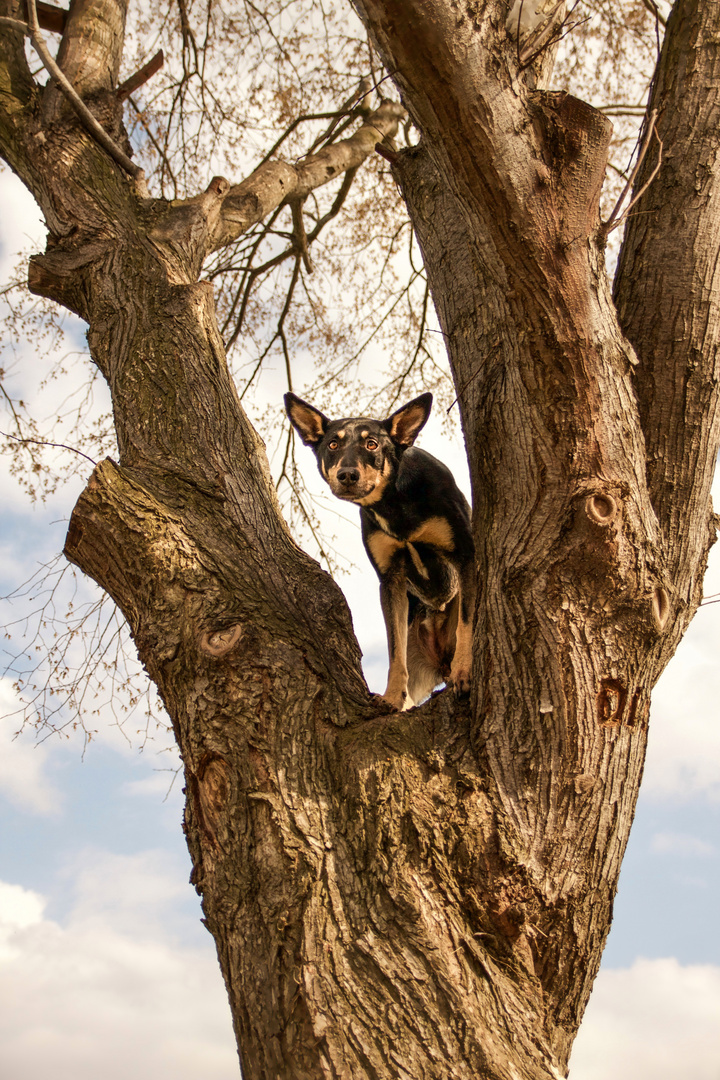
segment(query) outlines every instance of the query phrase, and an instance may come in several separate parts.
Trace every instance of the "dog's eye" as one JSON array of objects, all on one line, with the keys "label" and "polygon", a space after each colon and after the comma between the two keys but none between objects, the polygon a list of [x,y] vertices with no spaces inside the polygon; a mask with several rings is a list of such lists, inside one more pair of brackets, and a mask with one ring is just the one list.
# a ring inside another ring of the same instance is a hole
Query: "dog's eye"
[{"label": "dog's eye", "polygon": [[337,440],[331,440],[328,446],[329,449],[334,451],[338,448],[339,444]]},{"label": "dog's eye", "polygon": [[379,444],[375,439],[368,439],[366,443],[366,448],[371,451],[376,450]]}]

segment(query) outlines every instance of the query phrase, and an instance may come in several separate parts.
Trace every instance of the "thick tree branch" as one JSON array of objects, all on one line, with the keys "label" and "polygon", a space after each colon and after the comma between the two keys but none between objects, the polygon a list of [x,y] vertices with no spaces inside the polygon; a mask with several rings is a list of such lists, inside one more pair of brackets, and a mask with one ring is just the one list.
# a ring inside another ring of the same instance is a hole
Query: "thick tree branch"
[{"label": "thick tree branch", "polygon": [[[598,200],[611,126],[597,111],[566,95],[530,91],[514,76],[518,58],[496,33],[502,5],[491,2],[471,18],[443,0],[368,0],[363,6],[369,26],[424,138],[418,148],[398,154],[393,169],[410,209],[453,367],[469,453],[481,587],[474,650],[473,746],[517,840],[516,855],[530,890],[545,897],[547,922],[528,945],[555,1025],[553,1047],[564,1061],[597,969],[621,853],[627,839],[642,766],[649,695],[659,669],[657,657],[675,645],[684,627],[669,596],[657,525],[645,485],[645,450],[630,372],[635,359],[619,328],[609,293],[599,232]],[[582,911],[583,941],[560,926],[562,906]],[[592,848],[593,882],[572,877],[566,843],[583,866]],[[610,786],[617,792],[618,811],[610,828],[602,806]],[[609,644],[622,624],[622,640],[635,643],[632,659]],[[514,940],[518,963],[524,946],[521,932]],[[605,766],[612,738],[613,773]],[[508,82],[498,87],[499,68]]]},{"label": "thick tree branch", "polygon": [[84,103],[70,82],[52,57],[41,34],[34,0],[27,0],[28,20],[28,31],[32,44],[54,83],[71,105],[86,129],[93,137],[122,168],[137,181],[143,183],[144,173],[120,148],[99,123]]},{"label": "thick tree branch", "polygon": [[[568,422],[563,428],[567,458],[578,469],[576,479],[609,472],[624,479],[643,503],[643,446],[638,417],[633,414],[628,373],[632,356],[610,311],[596,231],[599,226],[598,202],[612,125],[602,114],[567,94],[529,91],[513,79],[514,43],[496,39],[499,4],[489,4],[477,20],[457,16],[453,5],[441,0],[392,0],[388,5],[369,0],[361,6],[388,68],[395,71],[413,117],[425,136],[423,145],[441,175],[452,175],[465,217],[474,222],[473,243],[482,235],[494,254],[492,274],[501,274],[511,321],[520,320],[527,329],[530,347],[517,354],[523,379],[544,384],[538,403],[538,425],[548,433],[557,423],[551,417],[560,407]],[[620,440],[609,410],[619,368],[626,372],[622,395],[631,404],[624,438]],[[550,334],[554,342],[553,354],[562,374],[547,381],[547,363],[541,360]],[[637,531],[654,533],[647,504],[638,511]],[[503,67],[516,92],[498,92],[498,63]],[[470,408],[466,430],[473,445],[478,412]],[[569,393],[578,426],[560,403]],[[460,385],[470,379],[471,371],[461,372]],[[608,387],[608,396],[597,393],[597,385]]]},{"label": "thick tree branch", "polygon": [[[616,276],[615,294],[622,325],[638,356],[635,378],[647,449],[649,490],[668,545],[674,590],[680,603],[693,609],[700,597],[702,576],[711,535],[709,497],[720,437],[719,385],[720,381],[720,281],[716,270],[720,243],[720,189],[715,108],[720,89],[720,62],[716,48],[720,27],[720,8],[717,4],[696,5],[690,0],[678,0],[670,17],[649,106],[651,116],[657,113],[657,131],[665,149],[661,169],[631,213]],[[656,160],[652,152],[642,165],[634,187],[639,194],[645,188]]]},{"label": "thick tree branch", "polygon": [[26,29],[22,21],[19,0],[0,0],[0,18],[21,24],[15,28],[7,22],[0,26],[0,84],[2,88],[0,95],[0,149],[4,158],[19,175],[24,178],[23,173],[27,128],[31,115],[31,106],[38,100],[38,92],[29,70],[24,51],[24,37]]},{"label": "thick tree branch", "polygon": [[[488,4],[479,16],[458,16],[454,7],[443,0],[369,0],[358,4],[380,49],[387,69],[394,72],[409,112],[425,137],[427,150],[442,174],[452,174],[469,216],[480,224],[500,253],[507,272],[509,294],[514,298],[513,315],[523,319],[531,336],[544,340],[551,331],[567,366],[563,381],[579,389],[586,384],[588,357],[584,342],[590,325],[603,335],[608,325],[601,316],[589,318],[587,313],[597,304],[596,267],[592,254],[592,236],[599,223],[598,203],[612,126],[602,114],[567,95],[528,90],[518,76],[515,42],[498,35],[497,23],[504,6],[496,2]],[[497,70],[513,91],[500,92]],[[605,346],[595,342],[598,359]]]},{"label": "thick tree branch", "polygon": [[[45,3],[40,0],[36,0],[35,5],[39,23],[41,29],[50,31],[54,33],[61,34],[64,32],[68,15],[68,10],[64,8],[58,7],[53,4]],[[25,18],[28,22],[28,0],[25,0],[21,6]]]},{"label": "thick tree branch", "polygon": [[[61,91],[54,81],[55,75],[64,78],[43,42],[35,19],[32,32],[43,55],[43,61],[52,73],[50,82],[41,93],[27,70],[20,29],[0,31],[0,66],[3,70],[5,92],[0,99],[0,151],[36,198],[51,233],[59,238],[77,229],[76,220],[82,221],[83,229],[90,232],[109,216],[111,221],[118,213],[125,194],[122,190],[126,180],[116,167],[116,161],[137,178],[142,179],[140,172],[120,147],[122,106],[113,93],[94,97],[92,112],[68,84]],[[92,133],[89,139],[77,130],[74,118],[66,125],[48,126],[42,109],[53,91],[73,98],[72,106],[82,117],[82,122]],[[0,15],[17,19],[21,5],[15,0],[0,0]],[[88,262],[75,243],[72,260],[78,266]],[[72,310],[82,310],[75,300],[68,298]],[[60,175],[65,176],[66,183],[56,184],[53,180]],[[97,142],[105,147],[104,153],[98,151]],[[30,33],[27,24],[22,32]]]},{"label": "thick tree branch", "polygon": [[163,50],[159,50],[146,64],[133,75],[123,82],[117,89],[116,93],[119,101],[124,101],[129,97],[155,74],[160,70],[164,62],[164,55]]},{"label": "thick tree branch", "polygon": [[[127,0],[75,0],[70,9],[57,55],[57,65],[82,99],[104,92],[108,92],[116,87],[123,50]],[[43,101],[44,123],[52,123],[57,119],[62,108],[62,99],[58,87],[48,86]]]},{"label": "thick tree branch", "polygon": [[304,159],[297,165],[274,161],[264,164],[243,182],[230,188],[223,201],[222,208],[208,242],[208,252],[233,242],[252,225],[261,220],[281,203],[304,198],[313,190],[345,172],[356,168],[373,152],[378,139],[392,139],[405,112],[397,103],[385,102],[374,112],[350,138],[331,145]]}]

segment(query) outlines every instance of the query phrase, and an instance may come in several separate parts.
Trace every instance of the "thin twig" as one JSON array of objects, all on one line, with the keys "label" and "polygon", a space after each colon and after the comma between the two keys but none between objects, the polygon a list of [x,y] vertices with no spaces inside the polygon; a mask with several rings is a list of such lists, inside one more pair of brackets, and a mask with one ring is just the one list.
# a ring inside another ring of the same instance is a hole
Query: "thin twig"
[{"label": "thin twig", "polygon": [[[578,27],[589,21],[589,16],[572,24],[568,25],[570,19],[581,0],[576,0],[572,7],[561,20],[557,27],[552,29],[554,17],[564,0],[559,0],[544,22],[531,32],[526,40],[521,53],[520,71],[525,70],[545,51],[552,45],[561,41]],[[531,52],[527,52],[536,42],[540,44]]]},{"label": "thin twig", "polygon": [[646,105],[610,104],[608,105],[602,105],[597,107],[599,111],[608,116],[644,116],[646,112]]},{"label": "thin twig", "polygon": [[[392,411],[399,400],[403,391],[404,384],[409,377],[417,362],[421,352],[425,351],[426,357],[430,356],[424,341],[430,295],[429,285],[426,278],[420,323],[416,344],[412,357],[404,372],[395,380],[397,384],[393,395],[388,404],[388,411]],[[421,365],[420,374],[422,375],[424,365]]]},{"label": "thin twig", "polygon": [[29,29],[26,23],[10,17],[2,16],[0,19],[0,26],[5,26],[11,29],[13,29],[25,35],[29,35]]},{"label": "thin twig", "polygon": [[655,17],[656,21],[664,27],[667,25],[667,21],[665,17],[661,15],[658,6],[655,2],[655,0],[641,0],[646,9]]},{"label": "thin twig", "polygon": [[657,162],[650,176],[628,205],[626,210],[621,217],[615,223],[614,228],[618,227],[626,220],[632,209],[638,202],[642,196],[647,190],[657,175],[661,167],[663,158],[663,144],[655,129],[654,134],[658,144],[658,157]]},{"label": "thin twig", "polygon": [[[232,334],[224,344],[227,352],[239,336],[251,290],[255,282],[260,275],[277,266],[288,258],[297,256],[298,248],[296,243],[258,267],[249,268],[260,243],[267,233],[266,227],[255,243],[242,277],[242,284],[225,319],[222,330],[223,336],[227,331],[241,292],[242,296],[240,312]],[[309,263],[309,247],[317,238],[324,227],[339,213],[348,194],[359,168],[358,166],[346,171],[340,188],[329,211],[318,220],[311,231],[305,238],[305,249]],[[246,392],[262,362],[263,356],[254,370],[241,396]],[[283,207],[279,207],[268,224],[272,224]],[[308,270],[312,272],[311,264]]]},{"label": "thin twig", "polygon": [[518,12],[518,18],[516,38],[517,62],[519,70],[522,70],[520,41],[521,33],[521,24],[524,0],[521,0]]},{"label": "thin twig", "polygon": [[327,119],[339,116],[338,111],[330,112],[311,114],[304,114],[295,118],[257,164],[256,169],[264,164],[271,159],[280,146],[301,123],[321,119]]},{"label": "thin twig", "polygon": [[[612,230],[620,226],[633,206],[647,189],[659,171],[662,161],[663,145],[655,129],[658,113],[653,109],[649,116],[648,128],[639,151],[637,161],[628,178],[623,190],[606,222],[601,225],[601,232],[606,238]],[[650,177],[637,194],[632,200],[624,214],[618,218],[623,203],[628,192],[632,187],[649,148],[654,133],[659,145],[658,161]]]},{"label": "thin twig", "polygon": [[160,145],[155,137],[147,120],[146,120],[143,112],[133,98],[129,96],[128,101],[135,112],[138,121],[142,126],[149,139],[159,156],[163,169],[166,170],[174,186],[175,191],[177,191],[177,179],[173,171],[166,153]]},{"label": "thin twig", "polygon": [[450,406],[446,411],[446,414],[449,414],[454,406],[458,403],[460,396],[469,385],[483,369],[497,354],[502,346],[498,343],[493,349],[488,356],[483,359],[478,366],[458,389],[456,397]]},{"label": "thin twig", "polygon": [[347,170],[346,171],[340,188],[329,211],[319,219],[310,233],[307,239],[309,245],[316,239],[323,227],[333,219],[339,212],[349,192],[355,177],[360,166],[356,166]]},{"label": "thin twig", "polygon": [[317,137],[305,156],[309,156],[330,139],[337,134],[336,129],[341,117],[353,111],[358,103],[366,99],[371,92],[371,82],[367,77],[363,77],[360,81],[359,85],[340,107],[328,127]]},{"label": "thin twig", "polygon": [[13,440],[23,445],[30,444],[30,443],[55,448],[61,448],[75,453],[83,457],[96,467],[96,461],[78,449],[68,445],[30,437],[23,438],[0,430],[0,436]]},{"label": "thin twig", "polygon": [[[11,411],[17,427],[18,431],[22,431],[22,421],[16,410],[14,401],[7,392],[2,384],[0,382],[0,391],[5,399]],[[12,436],[8,435],[7,437],[19,438],[16,436]]]}]

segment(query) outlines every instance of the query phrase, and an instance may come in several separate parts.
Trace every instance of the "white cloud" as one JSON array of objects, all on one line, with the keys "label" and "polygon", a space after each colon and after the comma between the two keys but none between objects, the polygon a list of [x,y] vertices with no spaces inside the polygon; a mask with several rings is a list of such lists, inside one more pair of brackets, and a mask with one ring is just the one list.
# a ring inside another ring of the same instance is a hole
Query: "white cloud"
[{"label": "white cloud", "polygon": [[0,272],[4,277],[14,266],[15,254],[22,250],[33,249],[41,252],[45,247],[46,230],[41,213],[33,196],[17,177],[7,169],[2,172],[3,221],[2,240],[0,244]]},{"label": "white cloud", "polygon": [[670,854],[687,857],[711,857],[718,853],[716,848],[710,843],[689,834],[678,832],[661,832],[653,834],[650,844],[650,850],[662,854]]},{"label": "white cloud", "polygon": [[17,938],[18,932],[41,921],[46,902],[39,894],[16,885],[0,881],[0,969],[3,961],[18,956]]},{"label": "white cloud", "polygon": [[64,924],[42,918],[42,898],[17,886],[0,884],[0,925],[12,932],[12,948],[0,952],[0,1074],[4,1080],[94,1080],[128,1080],[198,1080],[238,1080],[239,1070],[224,988],[210,938],[206,948],[187,947],[172,930],[173,918],[165,920],[181,885],[154,852],[127,859],[89,852],[77,878],[77,902]]},{"label": "white cloud", "polygon": [[[0,926],[11,939],[11,949],[0,949],[0,1074],[4,1080],[126,1080],[237,1080],[239,1074],[224,991],[210,941],[206,949],[187,947],[173,930],[172,905],[182,891],[177,876],[156,852],[123,858],[102,852],[86,852],[83,861],[72,868],[78,896],[69,916],[62,924],[43,917],[43,898],[18,886],[0,883]],[[601,970],[573,1056],[569,1080],[717,1080],[720,1061],[720,968],[709,965],[684,966],[672,959],[638,960],[630,969]]]},{"label": "white cloud", "polygon": [[70,924],[87,926],[93,923],[110,926],[115,930],[134,935],[141,934],[148,937],[167,934],[173,927],[173,904],[188,898],[189,892],[185,867],[179,868],[176,860],[163,850],[152,850],[129,855],[116,854],[88,847],[76,855],[63,871],[63,876],[70,885],[73,901]]},{"label": "white cloud", "polygon": [[165,802],[172,792],[183,783],[181,761],[174,745],[166,751],[158,751],[156,756],[158,763],[151,773],[139,780],[128,781],[122,785],[122,792],[134,798],[146,798],[151,797],[156,802]]},{"label": "white cloud", "polygon": [[600,972],[572,1055],[569,1080],[671,1080],[717,1080],[720,1075],[720,967],[709,965],[683,966],[674,958],[651,960],[639,959],[628,969],[611,969]]},{"label": "white cloud", "polygon": [[62,795],[48,777],[47,768],[49,751],[45,745],[36,742],[31,731],[18,733],[20,718],[18,712],[18,701],[9,678],[0,678],[0,793],[19,809],[40,814],[58,813],[62,802]]}]

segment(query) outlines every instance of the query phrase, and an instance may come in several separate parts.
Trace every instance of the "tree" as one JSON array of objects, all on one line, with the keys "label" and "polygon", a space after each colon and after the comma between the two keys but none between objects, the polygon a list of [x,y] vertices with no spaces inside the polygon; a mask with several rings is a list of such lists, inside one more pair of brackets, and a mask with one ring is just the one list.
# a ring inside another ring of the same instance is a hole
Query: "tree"
[{"label": "tree", "polygon": [[[99,464],[74,511],[65,550],[119,605],[173,724],[185,767],[187,844],[229,993],[245,1077],[548,1077],[562,1075],[599,964],[642,771],[651,690],[697,608],[715,523],[708,494],[718,446],[716,347],[714,62],[720,10],[677,0],[669,19],[649,102],[632,206],[612,297],[602,256],[614,218],[600,219],[599,200],[611,132],[608,117],[566,93],[548,90],[559,10],[529,39],[514,40],[506,2],[458,5],[450,0],[368,0],[356,6],[422,140],[401,151],[385,147],[417,235],[452,367],[471,471],[479,588],[471,702],[442,693],[406,715],[381,713],[363,681],[347,608],[333,581],[294,544],[279,512],[260,439],[247,420],[227,371],[209,283],[198,281],[203,262],[285,201],[296,204],[329,174],[355,168],[403,116],[398,104],[381,104],[349,140],[328,145],[295,168],[272,160],[238,185],[216,177],[202,194],[185,199],[151,198],[124,147],[117,85],[126,9],[122,0],[77,0],[65,24],[57,62],[112,138],[107,150],[74,118],[53,81],[40,91],[24,59],[21,4],[3,0],[0,48],[0,149],[39,201],[50,230],[47,252],[31,260],[30,287],[84,317],[92,356],[111,387],[120,461]],[[306,255],[299,207],[291,240],[296,264]]]}]

